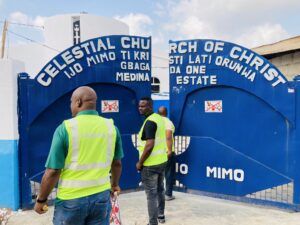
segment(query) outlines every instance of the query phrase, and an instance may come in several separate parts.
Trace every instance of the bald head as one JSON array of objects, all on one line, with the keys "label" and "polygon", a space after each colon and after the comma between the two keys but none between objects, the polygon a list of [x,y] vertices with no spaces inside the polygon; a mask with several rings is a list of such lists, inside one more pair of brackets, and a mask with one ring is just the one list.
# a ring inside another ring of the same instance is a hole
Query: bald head
[{"label": "bald head", "polygon": [[78,112],[86,110],[94,110],[96,109],[97,95],[95,91],[91,88],[87,86],[83,86],[78,88],[73,92],[71,99],[71,106],[72,116],[76,116]]},{"label": "bald head", "polygon": [[160,108],[159,106],[158,113],[158,114],[164,117],[167,117],[167,108],[165,106],[161,106]]}]

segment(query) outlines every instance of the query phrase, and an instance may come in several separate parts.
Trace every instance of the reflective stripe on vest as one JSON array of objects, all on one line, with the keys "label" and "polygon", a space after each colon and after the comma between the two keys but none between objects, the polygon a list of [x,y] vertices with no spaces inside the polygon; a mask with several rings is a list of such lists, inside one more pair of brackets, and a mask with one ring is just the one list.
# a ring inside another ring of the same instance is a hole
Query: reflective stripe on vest
[{"label": "reflective stripe on vest", "polygon": [[110,181],[109,177],[105,177],[107,178],[102,178],[95,180],[61,180],[59,181],[59,185],[64,187],[67,188],[84,188],[92,186],[97,186],[102,185]]},{"label": "reflective stripe on vest", "polygon": [[[102,163],[94,163],[86,164],[82,165],[78,164],[79,150],[79,142],[78,121],[75,119],[72,120],[70,120],[70,126],[73,143],[72,149],[73,151],[71,161],[71,163],[65,166],[65,169],[76,170],[84,170],[97,169],[101,169],[106,168],[111,166],[111,161],[108,159],[112,158],[113,151],[112,146],[112,138],[110,135],[100,134],[101,135],[95,134],[93,138],[107,138],[108,142],[107,151],[107,156],[108,160],[106,162]],[[114,126],[111,125],[110,120],[105,120],[106,125],[108,128],[108,133],[110,134],[113,132]]]},{"label": "reflective stripe on vest", "polygon": [[155,122],[157,126],[157,128],[155,136],[154,146],[152,151],[150,155],[145,161],[143,164],[145,166],[159,165],[167,161],[167,147],[166,142],[165,125],[163,119],[159,114],[153,113],[145,120],[138,135],[138,140],[137,147],[139,151],[139,157],[141,157],[142,153],[143,153],[146,142],[141,139],[143,130],[145,125],[148,120],[151,121]]},{"label": "reflective stripe on vest", "polygon": [[[82,197],[109,189],[110,187],[110,181],[109,174],[114,154],[116,135],[116,131],[112,120],[93,115],[81,115],[66,121],[65,123],[69,137],[69,149],[64,168],[62,171],[58,187],[58,198],[67,200],[70,199]],[[87,150],[89,151],[87,157],[80,157],[81,154],[87,154]]]}]

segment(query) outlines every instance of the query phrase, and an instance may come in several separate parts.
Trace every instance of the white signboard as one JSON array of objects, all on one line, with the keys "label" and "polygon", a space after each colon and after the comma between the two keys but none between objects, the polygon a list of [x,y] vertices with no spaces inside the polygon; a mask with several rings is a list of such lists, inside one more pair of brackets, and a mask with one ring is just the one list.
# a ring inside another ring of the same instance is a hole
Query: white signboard
[{"label": "white signboard", "polygon": [[205,112],[208,113],[222,113],[222,100],[215,100],[211,101],[205,101]]},{"label": "white signboard", "polygon": [[101,103],[101,112],[104,113],[115,113],[119,112],[119,100],[102,100]]}]

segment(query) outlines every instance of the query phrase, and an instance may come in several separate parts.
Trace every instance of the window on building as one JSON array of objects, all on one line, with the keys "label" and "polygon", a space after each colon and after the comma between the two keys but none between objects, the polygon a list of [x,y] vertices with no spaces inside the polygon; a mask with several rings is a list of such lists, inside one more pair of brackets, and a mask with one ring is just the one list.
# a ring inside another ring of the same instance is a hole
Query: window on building
[{"label": "window on building", "polygon": [[160,91],[160,80],[158,78],[154,77],[152,77],[151,80],[151,92],[154,93],[159,93]]}]

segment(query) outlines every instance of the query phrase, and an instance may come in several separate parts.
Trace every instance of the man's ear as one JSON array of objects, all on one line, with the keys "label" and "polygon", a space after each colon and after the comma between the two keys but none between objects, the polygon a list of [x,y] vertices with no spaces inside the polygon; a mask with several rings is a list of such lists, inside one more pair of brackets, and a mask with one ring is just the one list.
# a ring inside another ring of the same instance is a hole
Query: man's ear
[{"label": "man's ear", "polygon": [[76,102],[77,106],[78,107],[80,108],[82,105],[82,101],[79,97],[79,100],[78,98]]}]

